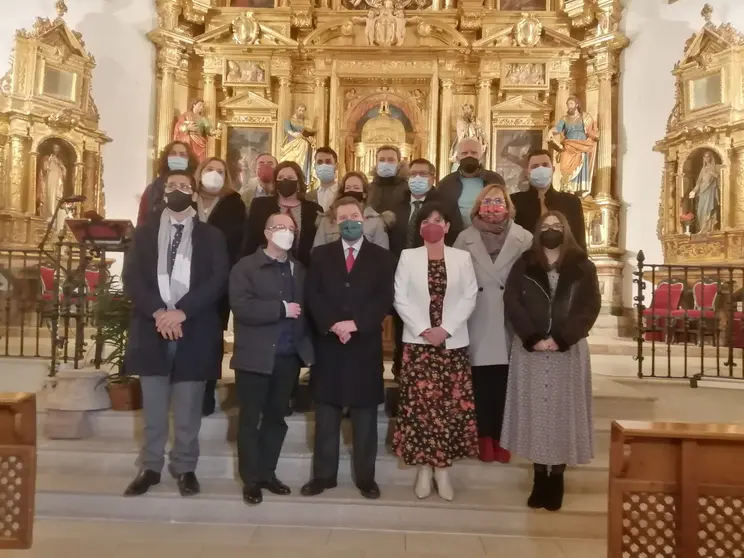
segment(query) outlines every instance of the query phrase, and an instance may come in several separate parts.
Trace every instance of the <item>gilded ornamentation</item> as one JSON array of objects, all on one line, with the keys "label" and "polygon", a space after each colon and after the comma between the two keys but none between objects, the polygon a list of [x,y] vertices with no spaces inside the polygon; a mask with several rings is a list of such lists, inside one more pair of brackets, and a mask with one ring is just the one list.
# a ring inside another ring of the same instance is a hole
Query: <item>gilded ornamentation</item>
[{"label": "gilded ornamentation", "polygon": [[71,108],[65,108],[47,117],[45,121],[52,129],[65,132],[75,128],[80,123],[80,119]]},{"label": "gilded ornamentation", "polygon": [[480,12],[474,12],[462,11],[460,15],[459,26],[460,30],[472,31],[481,29],[483,20]]},{"label": "gilded ornamentation", "polygon": [[300,11],[292,11],[291,18],[291,23],[292,27],[303,29],[313,29],[314,14],[312,10],[302,10]]},{"label": "gilded ornamentation", "polygon": [[0,94],[8,96],[12,93],[12,63],[11,61],[11,67],[1,79],[0,77]]},{"label": "gilded ornamentation", "polygon": [[268,75],[266,69],[266,63],[258,61],[246,61],[242,60],[238,61],[232,60],[227,60],[227,70],[224,83],[228,85],[233,84],[259,84],[264,85],[268,83]]},{"label": "gilded ornamentation", "polygon": [[495,117],[492,124],[496,127],[513,128],[528,128],[545,125],[543,121],[544,120],[533,117]]},{"label": "gilded ornamentation", "polygon": [[505,85],[512,86],[524,85],[537,86],[543,86],[546,84],[545,65],[542,63],[519,63],[517,64],[507,64],[506,68]]},{"label": "gilded ornamentation", "polygon": [[233,39],[235,43],[243,45],[251,45],[256,43],[260,34],[260,27],[258,23],[255,19],[252,12],[245,12],[233,21],[232,25],[233,33]]},{"label": "gilded ornamentation", "polygon": [[[349,20],[354,23],[364,23],[365,29],[364,35],[367,46],[377,46],[388,47],[396,45],[401,46],[405,43],[406,28],[408,24],[423,22],[420,17],[406,17],[403,7],[394,5],[393,0],[384,0],[373,9],[368,10],[366,17],[353,17]],[[431,31],[424,29],[424,35]]]},{"label": "gilded ornamentation", "polygon": [[515,39],[519,47],[534,47],[539,43],[543,28],[542,24],[534,14],[523,14],[521,19],[515,27]]}]

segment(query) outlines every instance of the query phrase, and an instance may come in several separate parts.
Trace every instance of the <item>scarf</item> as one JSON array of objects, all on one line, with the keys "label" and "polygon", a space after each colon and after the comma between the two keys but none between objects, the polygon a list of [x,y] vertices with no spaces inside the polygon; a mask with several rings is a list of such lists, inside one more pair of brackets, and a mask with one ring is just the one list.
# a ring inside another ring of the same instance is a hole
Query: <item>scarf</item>
[{"label": "scarf", "polygon": [[175,231],[171,220],[172,212],[167,207],[161,215],[158,236],[158,252],[157,275],[159,291],[162,298],[168,309],[174,309],[179,300],[189,291],[190,284],[192,249],[192,234],[194,226],[194,218],[196,211],[192,208],[187,209],[187,217],[182,223],[184,227],[181,241],[178,247],[175,260],[171,274],[168,274],[168,264],[171,248],[171,241]]},{"label": "scarf", "polygon": [[477,216],[472,219],[473,226],[480,232],[481,238],[488,253],[493,259],[498,255],[504,244],[510,227],[511,219],[506,219],[501,223],[490,223]]},{"label": "scarf", "polygon": [[209,217],[220,202],[222,198],[218,197],[213,200],[212,205],[207,209],[201,196],[197,196],[197,202],[196,200],[197,209],[197,213],[200,221],[205,223],[208,222]]}]

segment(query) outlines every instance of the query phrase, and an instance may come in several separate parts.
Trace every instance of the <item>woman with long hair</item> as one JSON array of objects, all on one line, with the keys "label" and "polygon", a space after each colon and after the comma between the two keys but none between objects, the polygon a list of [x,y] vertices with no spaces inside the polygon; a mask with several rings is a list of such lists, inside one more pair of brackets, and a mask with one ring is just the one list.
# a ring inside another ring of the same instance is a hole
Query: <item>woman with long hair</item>
[{"label": "woman with long hair", "polygon": [[172,171],[186,171],[194,173],[198,166],[199,162],[188,144],[182,141],[174,141],[167,145],[162,151],[159,158],[157,168],[157,176],[153,182],[147,186],[140,199],[137,222],[137,226],[145,224],[152,215],[159,215],[165,206],[164,199],[164,194],[167,174]]},{"label": "woman with long hair", "polygon": [[501,433],[509,368],[509,353],[511,338],[505,324],[504,297],[505,284],[512,266],[531,245],[532,234],[513,222],[514,209],[505,184],[489,184],[483,188],[477,197],[470,213],[471,225],[458,236],[453,247],[467,251],[471,255],[478,285],[478,293],[476,307],[468,322],[470,341],[470,354],[479,438],[479,457],[482,461],[508,463],[511,455],[500,444]]},{"label": "woman with long hair", "polygon": [[[230,269],[239,260],[245,227],[246,209],[239,193],[235,190],[225,161],[215,156],[203,161],[196,171],[196,207],[199,220],[214,226],[222,232],[226,240]],[[216,381],[207,382],[204,398],[203,413],[206,417],[212,414],[216,408],[215,393]],[[220,307],[223,329],[227,330],[230,311],[227,292],[220,302]]]},{"label": "woman with long hair", "polygon": [[[385,224],[380,214],[366,204],[369,191],[369,182],[362,172],[352,171],[345,174],[340,181],[334,202],[345,197],[351,197],[363,204],[364,210],[363,234],[365,239],[384,248],[389,249],[389,242]],[[340,238],[339,226],[333,218],[331,210],[319,218],[318,228],[313,245],[313,247],[332,242]]]},{"label": "woman with long hair", "polygon": [[510,272],[504,296],[507,317],[516,334],[512,347],[501,446],[534,463],[534,485],[527,503],[529,507],[556,511],[561,508],[564,490],[564,473],[566,466],[589,463],[593,456],[592,392],[589,345],[586,339],[599,314],[601,301],[596,269],[585,251],[577,245],[566,218],[560,212],[548,211],[540,217],[531,249],[525,252]]}]

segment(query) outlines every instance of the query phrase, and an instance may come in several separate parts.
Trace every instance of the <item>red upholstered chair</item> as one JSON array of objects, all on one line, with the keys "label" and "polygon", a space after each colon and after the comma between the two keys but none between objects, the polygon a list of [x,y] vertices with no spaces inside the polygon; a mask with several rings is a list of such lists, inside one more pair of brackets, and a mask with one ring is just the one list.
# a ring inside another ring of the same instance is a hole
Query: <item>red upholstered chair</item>
[{"label": "red upholstered chair", "polygon": [[687,333],[697,337],[699,333],[701,338],[697,340],[701,345],[704,341],[705,336],[711,336],[715,340],[718,334],[716,314],[716,305],[718,298],[720,286],[719,282],[697,281],[693,287],[693,293],[694,309],[679,309],[672,311],[671,315],[675,322],[675,329],[680,330],[680,320],[688,320]]},{"label": "red upholstered chair", "polygon": [[53,299],[54,287],[54,276],[55,272],[53,268],[41,266],[39,269],[40,276],[41,300],[48,302]]},{"label": "red upholstered chair", "polygon": [[684,290],[684,283],[677,281],[665,281],[659,283],[654,292],[652,299],[651,306],[643,310],[643,315],[645,319],[645,328],[644,339],[647,341],[664,341],[665,335],[669,333],[668,330],[673,311],[678,309]]}]

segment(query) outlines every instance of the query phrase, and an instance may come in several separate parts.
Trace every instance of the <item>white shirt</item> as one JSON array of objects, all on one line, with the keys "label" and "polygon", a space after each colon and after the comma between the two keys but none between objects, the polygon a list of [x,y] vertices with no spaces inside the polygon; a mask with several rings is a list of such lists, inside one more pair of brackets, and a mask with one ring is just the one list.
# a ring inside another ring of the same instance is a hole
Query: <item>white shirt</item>
[{"label": "white shirt", "polygon": [[353,256],[355,260],[358,256],[359,251],[364,238],[363,234],[358,240],[353,243],[349,243],[348,241],[342,239],[342,244],[344,251],[344,258],[347,258],[350,250],[353,252]]},{"label": "white shirt", "polygon": [[330,185],[326,187],[321,185],[317,190],[317,194],[318,204],[322,207],[324,212],[327,211],[333,202],[336,196],[338,188],[338,184],[339,183],[335,182]]}]

